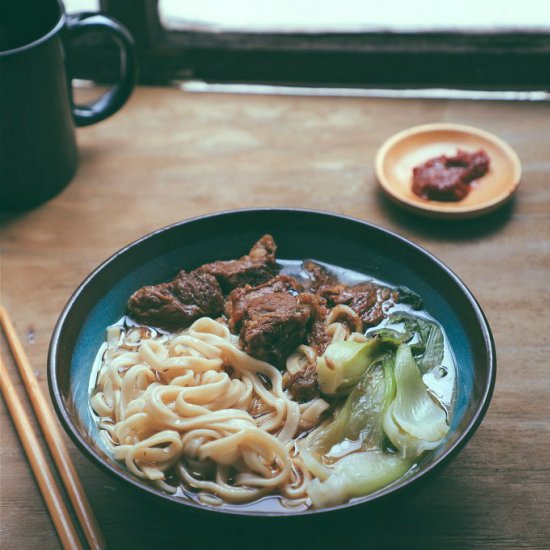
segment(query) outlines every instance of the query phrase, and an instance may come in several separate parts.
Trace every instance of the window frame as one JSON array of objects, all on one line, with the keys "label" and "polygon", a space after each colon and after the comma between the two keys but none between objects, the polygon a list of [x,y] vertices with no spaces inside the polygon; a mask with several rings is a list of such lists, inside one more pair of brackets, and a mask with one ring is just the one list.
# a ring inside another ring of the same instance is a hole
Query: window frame
[{"label": "window frame", "polygon": [[[292,34],[190,31],[167,30],[162,27],[158,12],[158,0],[100,0],[100,10],[125,24],[135,38],[140,64],[140,81],[145,84],[164,84],[176,81],[193,80],[221,83],[246,83],[333,87],[386,88],[440,88],[490,90],[550,90],[550,34],[539,32],[452,33],[446,32],[400,33]],[[80,78],[86,78],[86,71],[98,78],[98,66],[85,68],[83,62],[78,71]]]}]

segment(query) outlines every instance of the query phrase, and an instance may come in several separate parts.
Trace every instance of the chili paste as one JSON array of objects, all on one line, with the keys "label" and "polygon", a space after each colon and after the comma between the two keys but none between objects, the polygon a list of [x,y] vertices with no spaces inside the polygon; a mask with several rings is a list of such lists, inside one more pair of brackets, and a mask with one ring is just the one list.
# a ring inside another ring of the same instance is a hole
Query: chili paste
[{"label": "chili paste", "polygon": [[469,153],[459,149],[454,156],[443,155],[429,160],[413,169],[413,184],[412,189],[415,194],[425,199],[443,201],[460,201],[467,196],[471,188],[470,183],[484,176],[489,170],[490,160],[485,151],[479,150],[473,153]]}]

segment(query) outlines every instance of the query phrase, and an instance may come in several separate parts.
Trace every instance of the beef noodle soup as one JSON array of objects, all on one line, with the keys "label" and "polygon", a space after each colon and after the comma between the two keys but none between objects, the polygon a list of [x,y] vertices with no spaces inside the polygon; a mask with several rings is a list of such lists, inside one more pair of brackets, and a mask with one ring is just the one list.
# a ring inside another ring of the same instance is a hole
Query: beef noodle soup
[{"label": "beef noodle soup", "polygon": [[422,308],[422,298],[405,287],[394,287],[361,274],[310,260],[300,261],[275,260],[275,241],[267,234],[243,258],[203,265],[189,273],[182,271],[170,282],[138,289],[128,300],[126,316],[108,329],[106,341],[99,351],[91,376],[90,404],[99,425],[103,445],[134,475],[169,493],[178,494],[206,506],[254,506],[257,511],[330,507],[374,492],[406,476],[426,453],[438,447],[448,434],[456,376],[454,361],[443,330]]}]

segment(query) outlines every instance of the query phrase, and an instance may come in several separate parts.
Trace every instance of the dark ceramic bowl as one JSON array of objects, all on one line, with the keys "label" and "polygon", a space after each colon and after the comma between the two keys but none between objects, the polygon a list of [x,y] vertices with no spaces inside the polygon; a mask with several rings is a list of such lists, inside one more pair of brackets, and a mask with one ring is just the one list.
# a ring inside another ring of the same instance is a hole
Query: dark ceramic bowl
[{"label": "dark ceramic bowl", "polygon": [[[221,213],[188,220],[154,232],[119,251],[95,270],[78,288],[61,314],[52,338],[49,355],[49,383],[52,399],[60,419],[69,435],[86,456],[109,473],[142,491],[181,505],[204,508],[189,500],[165,494],[136,478],[108,455],[98,442],[98,431],[89,406],[90,370],[98,349],[104,340],[106,327],[115,322],[124,314],[126,301],[132,292],[143,285],[169,280],[181,269],[192,269],[209,261],[239,257],[264,233],[272,233],[278,245],[278,257],[282,259],[314,259],[364,273],[395,285],[405,285],[423,296],[426,310],[444,326],[458,365],[455,406],[450,434],[442,445],[423,459],[412,474],[377,492],[336,508],[343,508],[371,502],[416,483],[454,457],[475,431],[487,410],[492,394],[496,372],[495,350],[490,328],[476,300],[457,276],[432,255],[400,236],[362,221],[327,213],[284,209],[260,209]],[[280,513],[261,512],[243,507],[222,507],[216,511],[250,515],[285,515]],[[310,510],[299,514],[312,514],[324,511]]]}]

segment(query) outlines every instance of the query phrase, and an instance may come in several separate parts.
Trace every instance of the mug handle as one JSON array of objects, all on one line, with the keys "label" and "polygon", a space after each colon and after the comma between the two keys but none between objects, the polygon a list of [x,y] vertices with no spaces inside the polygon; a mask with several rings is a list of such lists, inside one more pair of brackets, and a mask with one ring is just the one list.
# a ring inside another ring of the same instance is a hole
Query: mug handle
[{"label": "mug handle", "polygon": [[114,19],[98,13],[85,13],[67,16],[67,26],[69,39],[73,38],[91,31],[106,32],[111,36],[119,48],[120,56],[120,69],[121,79],[91,105],[73,105],[73,115],[76,125],[80,127],[90,125],[105,119],[120,109],[128,99],[135,85],[137,78],[137,64],[134,41],[127,29]]}]

